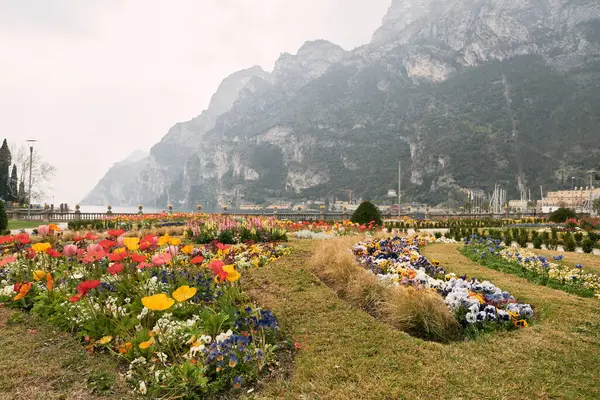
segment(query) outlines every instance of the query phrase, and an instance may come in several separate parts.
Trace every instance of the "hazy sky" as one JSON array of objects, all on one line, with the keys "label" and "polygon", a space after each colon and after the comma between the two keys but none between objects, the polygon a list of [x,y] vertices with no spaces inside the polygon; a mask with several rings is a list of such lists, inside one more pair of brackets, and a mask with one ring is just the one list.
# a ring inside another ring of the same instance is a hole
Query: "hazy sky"
[{"label": "hazy sky", "polygon": [[259,65],[270,72],[281,52],[295,53],[306,40],[326,39],[349,49],[368,43],[392,0],[43,0],[42,0],[0,0],[0,139],[5,136],[10,143],[25,144],[25,139],[38,139],[35,149],[57,167],[57,174],[48,191],[47,201],[76,203],[88,193],[111,165],[138,149],[149,150],[176,122],[187,120],[199,114],[206,106],[222,79],[233,72],[254,65]]}]

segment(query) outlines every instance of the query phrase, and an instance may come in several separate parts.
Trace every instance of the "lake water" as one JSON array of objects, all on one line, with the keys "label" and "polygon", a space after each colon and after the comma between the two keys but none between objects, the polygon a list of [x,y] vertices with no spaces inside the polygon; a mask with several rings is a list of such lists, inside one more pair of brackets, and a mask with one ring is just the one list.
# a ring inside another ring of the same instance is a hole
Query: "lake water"
[{"label": "lake water", "polygon": [[[83,213],[107,213],[107,207],[105,206],[81,205],[79,210]],[[137,206],[113,206],[112,211],[116,213],[136,213],[139,211]],[[162,211],[161,209],[153,208],[148,208],[144,207],[143,212],[147,214],[158,213]]]}]

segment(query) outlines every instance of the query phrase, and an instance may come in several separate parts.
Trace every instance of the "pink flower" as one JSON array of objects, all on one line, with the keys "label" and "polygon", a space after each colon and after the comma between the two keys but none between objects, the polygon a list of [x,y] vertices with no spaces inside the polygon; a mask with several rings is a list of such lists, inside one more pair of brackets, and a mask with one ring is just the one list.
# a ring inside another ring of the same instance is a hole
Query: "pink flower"
[{"label": "pink flower", "polygon": [[123,236],[119,236],[117,239],[117,246],[120,247],[124,247],[124,238]]},{"label": "pink flower", "polygon": [[99,252],[103,252],[104,250],[104,248],[99,244],[91,244],[87,246],[87,252],[90,253]]},{"label": "pink flower", "polygon": [[155,254],[152,258],[152,264],[155,266],[161,266],[171,261],[172,257],[171,254],[167,253],[162,253],[164,254]]},{"label": "pink flower", "polygon": [[63,252],[66,257],[72,257],[76,255],[78,250],[77,246],[73,244],[67,244],[69,245],[65,245],[63,249]]},{"label": "pink flower", "polygon": [[136,266],[136,268],[141,270],[142,269],[152,267],[152,264],[146,262],[142,262]]},{"label": "pink flower", "polygon": [[0,267],[2,267],[9,263],[16,261],[16,257],[12,256],[8,256],[0,260]]},{"label": "pink flower", "polygon": [[47,225],[40,225],[37,229],[38,234],[42,236],[45,236],[49,234],[50,232],[50,227]]},{"label": "pink flower", "polygon": [[165,250],[173,257],[177,256],[177,255],[179,252],[179,248],[176,246],[171,245]]}]

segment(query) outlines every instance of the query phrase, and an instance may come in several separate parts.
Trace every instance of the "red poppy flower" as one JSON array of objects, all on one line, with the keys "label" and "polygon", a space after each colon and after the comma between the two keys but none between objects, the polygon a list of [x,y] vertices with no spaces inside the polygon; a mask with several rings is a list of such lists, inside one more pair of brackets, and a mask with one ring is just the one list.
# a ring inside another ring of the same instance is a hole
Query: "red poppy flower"
[{"label": "red poppy flower", "polygon": [[126,251],[121,251],[119,252],[114,252],[109,255],[109,259],[114,262],[120,261],[127,257],[128,255]]},{"label": "red poppy flower", "polygon": [[115,275],[120,272],[124,269],[124,265],[121,263],[114,263],[107,268],[109,274],[114,275]]},{"label": "red poppy flower", "polygon": [[219,280],[223,281],[227,278],[228,274],[223,270],[223,266],[226,264],[221,260],[213,260],[208,266]]},{"label": "red poppy flower", "polygon": [[89,280],[83,282],[77,286],[77,290],[81,295],[85,295],[86,294],[91,290],[99,286],[101,282],[98,280]]},{"label": "red poppy flower", "polygon": [[6,236],[0,236],[0,244],[3,244],[11,242],[14,240],[12,236],[8,235]]},{"label": "red poppy flower", "polygon": [[87,232],[84,237],[87,240],[95,240],[99,237],[97,235],[90,233],[92,232]]},{"label": "red poppy flower", "polygon": [[108,250],[117,245],[116,241],[108,240],[106,239],[99,242],[97,243],[100,245],[106,250]]},{"label": "red poppy flower", "polygon": [[80,236],[75,236],[73,239],[74,242],[78,242],[84,240],[84,237]]},{"label": "red poppy flower", "polygon": [[47,252],[48,255],[55,258],[58,258],[62,256],[62,253],[53,249],[49,249]]},{"label": "red poppy flower", "polygon": [[216,246],[219,250],[226,250],[230,248],[230,245],[225,245],[221,243],[217,243]]},{"label": "red poppy flower", "polygon": [[19,292],[22,284],[21,282],[18,282],[14,284],[13,289],[14,292]]},{"label": "red poppy flower", "polygon": [[114,237],[118,237],[125,233],[126,232],[122,229],[117,229],[119,230],[108,230],[107,233],[110,236]]},{"label": "red poppy flower", "polygon": [[77,294],[69,298],[69,301],[73,303],[79,301],[84,296],[80,294]]},{"label": "red poppy flower", "polygon": [[36,254],[36,251],[31,248],[27,248],[26,251],[25,257],[29,259],[31,259],[35,258]]},{"label": "red poppy flower", "polygon": [[145,250],[150,248],[154,246],[155,242],[155,237],[152,235],[146,235],[148,236],[144,236],[140,241],[140,248],[141,250]]},{"label": "red poppy flower", "polygon": [[139,263],[147,261],[146,260],[146,256],[137,253],[133,253],[131,256],[132,261]]},{"label": "red poppy flower", "polygon": [[30,243],[30,238],[28,234],[27,233],[23,233],[21,234],[15,235],[15,240],[22,244],[26,244]]},{"label": "red poppy flower", "polygon": [[193,257],[190,261],[192,264],[196,264],[196,265],[200,264],[204,261],[204,257],[202,256],[195,256],[197,257]]}]

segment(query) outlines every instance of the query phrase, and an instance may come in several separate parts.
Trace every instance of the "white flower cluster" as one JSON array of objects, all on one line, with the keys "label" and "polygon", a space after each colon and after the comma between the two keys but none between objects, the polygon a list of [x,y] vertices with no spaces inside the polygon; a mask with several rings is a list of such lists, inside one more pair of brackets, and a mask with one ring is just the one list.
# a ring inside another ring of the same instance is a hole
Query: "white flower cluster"
[{"label": "white flower cluster", "polygon": [[199,320],[199,316],[195,316],[191,319],[184,321],[172,320],[173,314],[171,313],[165,313],[156,323],[152,330],[154,332],[158,334],[159,340],[163,343],[177,343],[184,342],[186,337],[186,331],[195,326]]},{"label": "white flower cluster", "polygon": [[[9,297],[14,295],[15,294],[13,285],[7,285],[0,289],[0,296],[5,296]],[[5,284],[5,282],[2,283]]]},{"label": "white flower cluster", "polygon": [[115,318],[125,316],[128,314],[126,309],[122,306],[117,304],[119,300],[117,297],[111,296],[106,299],[104,306],[104,312],[110,315]]},{"label": "white flower cluster", "polygon": [[90,298],[86,302],[82,301],[72,303],[70,302],[64,302],[63,305],[67,310],[67,318],[72,322],[76,324],[83,324],[95,318],[95,312],[99,312],[101,309],[101,307],[94,299]]},{"label": "white flower cluster", "polygon": [[150,294],[160,293],[167,289],[167,285],[162,283],[158,278],[159,277],[154,276],[145,282],[144,287],[145,290]]},{"label": "white flower cluster", "polygon": [[233,334],[234,333],[230,330],[229,330],[226,332],[220,333],[215,339],[216,343],[220,343],[230,338]]}]

